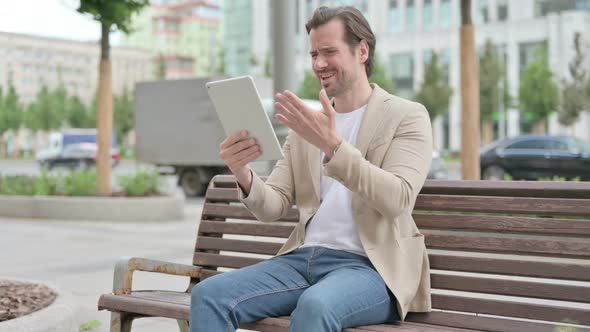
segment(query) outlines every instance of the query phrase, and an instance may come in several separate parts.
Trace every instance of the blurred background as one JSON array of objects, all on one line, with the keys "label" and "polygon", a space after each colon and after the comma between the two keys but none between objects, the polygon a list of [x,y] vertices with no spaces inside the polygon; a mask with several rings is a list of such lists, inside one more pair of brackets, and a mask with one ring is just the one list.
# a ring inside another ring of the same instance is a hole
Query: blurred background
[{"label": "blurred background", "polygon": [[[273,21],[273,0],[221,0],[217,1],[153,0],[131,18],[129,33],[111,32],[112,87],[114,110],[111,155],[115,173],[133,173],[139,163],[176,176],[170,181],[183,187],[186,195],[198,195],[212,174],[225,171],[216,155],[217,144],[224,136],[207,97],[201,90],[204,82],[218,77],[252,75],[271,115],[273,81],[286,79],[275,73],[273,40],[280,29]],[[481,176],[485,179],[587,179],[590,167],[589,58],[590,24],[590,0],[474,0],[472,5],[480,74],[480,104]],[[37,173],[43,169],[91,167],[96,155],[96,133],[100,24],[77,11],[80,2],[72,0],[25,1],[0,3],[0,174]],[[460,44],[459,40],[460,0],[341,0],[294,0],[289,2],[289,52],[292,62],[287,86],[315,105],[319,84],[310,69],[309,44],[304,25],[314,9],[322,5],[351,5],[361,10],[369,20],[377,37],[377,69],[371,80],[395,94],[424,103],[431,114],[435,143],[434,162],[429,179],[461,179],[459,157],[461,146]],[[509,139],[535,133],[516,147]],[[280,140],[284,139],[285,129],[275,122]],[[259,165],[259,172],[268,172],[271,165]]]}]

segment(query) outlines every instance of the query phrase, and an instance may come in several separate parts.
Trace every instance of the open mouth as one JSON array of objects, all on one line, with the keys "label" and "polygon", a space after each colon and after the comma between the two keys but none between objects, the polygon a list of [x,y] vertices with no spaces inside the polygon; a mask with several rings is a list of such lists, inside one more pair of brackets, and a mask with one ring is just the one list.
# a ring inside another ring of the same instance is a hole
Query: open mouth
[{"label": "open mouth", "polygon": [[336,73],[334,72],[328,72],[326,73],[322,73],[318,75],[321,81],[323,82],[328,80],[334,77]]}]

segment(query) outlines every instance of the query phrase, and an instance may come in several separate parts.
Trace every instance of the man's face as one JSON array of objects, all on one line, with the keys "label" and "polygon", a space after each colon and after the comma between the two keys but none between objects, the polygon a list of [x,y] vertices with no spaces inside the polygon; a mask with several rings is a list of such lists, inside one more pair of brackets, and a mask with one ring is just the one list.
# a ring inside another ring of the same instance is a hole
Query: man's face
[{"label": "man's face", "polygon": [[314,72],[329,96],[337,96],[351,89],[358,78],[358,73],[360,67],[364,71],[364,64],[360,61],[358,52],[359,46],[355,47],[354,54],[345,40],[345,30],[343,22],[338,19],[334,19],[310,31],[310,39],[312,66]]}]

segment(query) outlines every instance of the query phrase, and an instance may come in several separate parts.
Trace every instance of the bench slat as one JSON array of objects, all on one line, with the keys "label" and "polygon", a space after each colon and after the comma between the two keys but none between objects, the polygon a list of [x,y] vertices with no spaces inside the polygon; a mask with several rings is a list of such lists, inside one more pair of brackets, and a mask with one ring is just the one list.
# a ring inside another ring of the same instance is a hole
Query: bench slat
[{"label": "bench slat", "polygon": [[578,281],[590,281],[590,264],[563,263],[561,262],[542,262],[519,259],[476,257],[463,256],[429,253],[430,268],[434,269],[467,272],[495,274],[543,278],[558,279]]},{"label": "bench slat", "polygon": [[[480,277],[441,274],[436,272],[431,272],[431,288],[470,292],[496,294],[499,295],[509,295],[521,297],[539,298],[553,300],[574,301],[590,303],[590,287],[566,285],[536,282]],[[196,253],[194,259],[195,264],[207,266],[215,266],[231,268],[241,268],[255,264],[264,260],[259,258],[212,254],[208,253]]]},{"label": "bench slat", "polygon": [[538,298],[550,300],[571,301],[590,303],[590,287],[546,283],[503,279],[479,277],[441,274],[433,272],[431,275],[431,282],[432,288],[470,292],[533,298]]},{"label": "bench slat", "polygon": [[[468,329],[461,329],[423,324],[409,323],[411,324],[391,325],[374,325],[349,328],[342,330],[344,332],[398,332],[477,332],[479,331]],[[250,329],[255,331],[270,332],[289,331],[289,317],[274,317],[270,318],[267,318],[254,323],[241,324],[240,328]]]},{"label": "bench slat", "polygon": [[[438,249],[468,251],[491,252],[523,254],[566,256],[577,258],[585,258],[590,257],[590,242],[573,241],[569,242],[553,240],[529,239],[508,238],[493,236],[475,236],[459,235],[433,234],[428,231],[423,231],[425,236],[426,246],[431,249]],[[197,249],[209,249],[275,255],[283,244],[259,241],[245,240],[234,240],[199,236],[197,242]]]},{"label": "bench slat", "polygon": [[[542,262],[496,258],[485,258],[436,254],[431,253],[429,256],[431,268],[435,269],[462,272],[468,272],[527,277],[538,278],[557,279],[577,281],[590,281],[590,264],[583,265],[570,263]],[[194,264],[198,265],[228,267],[229,268],[239,268],[251,265],[260,261],[262,259],[257,258],[197,252],[194,258]]]},{"label": "bench slat", "polygon": [[[490,181],[468,180],[426,180],[420,193],[427,194],[460,195],[487,196],[524,197],[565,198],[582,198],[586,199],[590,198],[590,182],[566,182],[544,181]],[[227,188],[236,188],[235,179],[233,175],[219,175],[213,178],[214,187]],[[265,181],[267,177],[262,175],[261,179]]]},{"label": "bench slat", "polygon": [[[547,215],[566,216],[590,216],[590,205],[583,199],[538,198],[520,197],[499,197],[485,196],[479,197],[471,196],[420,194],[416,201],[415,210],[455,211],[460,212],[504,213]],[[232,188],[212,188],[207,191],[206,202],[239,202],[238,197],[237,190]]]},{"label": "bench slat", "polygon": [[590,310],[566,307],[561,307],[554,305],[548,305],[528,303],[515,302],[493,299],[495,300],[452,295],[432,294],[432,306],[437,309],[476,313],[528,319],[561,322],[566,321],[583,325],[590,325]]},{"label": "bench slat", "polygon": [[229,234],[240,235],[263,236],[271,237],[288,238],[295,226],[291,224],[281,224],[253,223],[227,222],[223,221],[219,222],[203,220],[199,226],[199,233],[208,233]]},{"label": "bench slat", "polygon": [[[560,331],[561,326],[559,324],[525,321],[521,321],[510,319],[505,319],[494,317],[489,317],[478,315],[453,313],[449,312],[434,311],[427,313],[415,313],[411,312],[407,314],[405,324],[412,324],[413,322],[472,329],[481,329],[486,331],[501,332],[553,332]],[[577,328],[576,332],[590,331],[590,329],[582,328]],[[570,331],[571,329],[563,328],[563,331]]]},{"label": "bench slat", "polygon": [[217,238],[212,237],[198,236],[196,248],[200,250],[217,250],[250,253],[258,254],[275,255],[282,246],[282,244],[269,242],[240,240]]},{"label": "bench slat", "polygon": [[440,214],[432,214],[416,212],[413,215],[414,220],[419,228],[473,231],[488,231],[504,233],[518,233],[569,236],[590,236],[590,220],[570,219],[542,218],[526,217],[504,216],[478,215]]},{"label": "bench slat", "polygon": [[488,235],[479,235],[463,234],[459,235],[443,234],[436,234],[428,230],[421,231],[425,236],[425,240],[427,248],[432,249],[437,249],[499,253],[513,254],[546,255],[577,258],[586,258],[590,257],[590,241],[586,239],[575,241],[521,238],[513,237],[507,237]]},{"label": "bench slat", "polygon": [[[232,205],[212,203],[205,203],[202,210],[203,217],[217,217],[237,219],[252,220],[257,220],[255,216],[243,205]],[[285,217],[278,221],[298,222],[299,215],[297,209],[291,208],[288,213]]]},{"label": "bench slat", "polygon": [[487,213],[516,213],[542,215],[571,216],[590,216],[590,206],[587,200],[583,199],[536,198],[520,197],[502,197],[484,196],[478,197],[472,196],[421,194],[417,198],[414,210],[453,211]]}]

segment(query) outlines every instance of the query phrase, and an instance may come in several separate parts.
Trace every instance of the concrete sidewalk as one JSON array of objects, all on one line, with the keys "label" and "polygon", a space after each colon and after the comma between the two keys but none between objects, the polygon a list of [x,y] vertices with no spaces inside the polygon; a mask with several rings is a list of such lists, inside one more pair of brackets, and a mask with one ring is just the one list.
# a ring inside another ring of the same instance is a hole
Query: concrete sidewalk
[{"label": "concrete sidewalk", "polygon": [[[185,204],[185,216],[183,220],[175,220],[164,223],[148,223],[128,222],[124,223],[75,221],[60,221],[0,218],[0,276],[49,282],[64,290],[71,292],[81,305],[79,318],[80,324],[93,320],[100,320],[102,326],[90,331],[97,332],[105,332],[109,330],[110,312],[96,310],[99,295],[112,291],[113,266],[121,256],[135,256],[191,264],[197,228],[203,204],[203,199],[192,199]],[[141,272],[136,272],[134,276],[134,289],[162,289],[184,291],[188,284],[188,278]],[[158,318],[144,318],[134,322],[132,331],[149,332],[178,331],[176,321]]]}]

